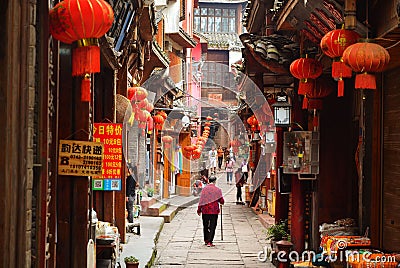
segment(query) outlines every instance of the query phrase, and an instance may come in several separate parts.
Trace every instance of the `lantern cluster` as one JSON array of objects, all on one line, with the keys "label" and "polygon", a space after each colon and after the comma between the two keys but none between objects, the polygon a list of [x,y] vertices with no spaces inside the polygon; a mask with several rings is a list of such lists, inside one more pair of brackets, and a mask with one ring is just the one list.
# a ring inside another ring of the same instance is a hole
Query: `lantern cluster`
[{"label": "lantern cluster", "polygon": [[338,97],[344,96],[344,83],[343,78],[350,78],[352,75],[352,69],[344,63],[343,58],[343,54],[346,48],[347,48],[351,45],[356,43],[359,37],[359,36],[355,31],[343,29],[337,29],[329,32],[321,39],[320,46],[323,52],[329,57],[333,59],[332,68],[332,77],[338,81]]},{"label": "lantern cluster", "polygon": [[145,88],[138,86],[128,88],[128,97],[131,101],[132,109],[132,115],[129,121],[132,126],[134,120],[138,121],[138,127],[142,130],[142,134],[144,134],[147,127],[148,134],[152,133],[154,125],[154,120],[150,113],[152,112],[154,108],[153,104],[149,102],[147,98],[148,94],[147,90]]},{"label": "lantern cluster", "polygon": [[210,129],[212,117],[207,117],[206,119],[207,121],[203,124],[205,125],[201,136],[197,138],[195,144],[188,145],[183,147],[183,153],[186,158],[196,160],[200,158],[203,150],[207,142],[208,138],[210,134]]},{"label": "lantern cluster", "polygon": [[100,72],[100,50],[97,39],[101,37],[111,28],[114,18],[114,13],[110,5],[104,0],[65,0],[60,2],[49,11],[49,26],[51,35],[56,39],[64,43],[69,44],[76,42],[76,48],[74,48],[72,55],[72,76],[82,76],[83,78],[81,85],[81,101],[89,102],[91,98],[90,87],[91,89],[91,79],[90,74]]}]

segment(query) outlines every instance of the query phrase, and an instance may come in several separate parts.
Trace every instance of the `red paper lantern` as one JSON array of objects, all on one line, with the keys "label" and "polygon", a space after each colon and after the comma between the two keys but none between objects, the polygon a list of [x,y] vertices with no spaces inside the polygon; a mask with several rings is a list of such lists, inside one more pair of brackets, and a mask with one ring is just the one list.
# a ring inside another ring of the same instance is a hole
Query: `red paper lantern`
[{"label": "red paper lantern", "polygon": [[211,126],[211,122],[208,121],[203,124],[206,126]]},{"label": "red paper lantern", "polygon": [[209,131],[210,129],[210,127],[209,126],[205,126],[204,129],[205,130]]},{"label": "red paper lantern", "polygon": [[303,108],[306,109],[310,110],[314,110],[313,126],[316,127],[318,126],[318,121],[317,110],[322,110],[323,106],[323,100],[321,100],[331,94],[334,89],[334,85],[331,79],[320,77],[321,78],[315,80],[314,82],[314,86],[307,93],[304,99],[305,103],[306,101],[306,106],[304,102],[303,103]]},{"label": "red paper lantern", "polygon": [[166,112],[163,111],[159,111],[158,114],[162,116],[164,119],[164,121],[167,117],[167,116]]},{"label": "red paper lantern", "polygon": [[[128,99],[135,102],[140,102],[147,98],[148,94],[147,90],[145,88],[138,86],[134,86],[136,87],[132,87],[128,88]],[[145,107],[144,105],[143,107]]]},{"label": "red paper lantern", "polygon": [[81,86],[81,101],[90,101],[90,93],[91,83],[90,74],[100,72],[100,49],[98,46],[97,38],[102,37],[110,28],[114,19],[114,14],[110,5],[105,0],[64,0],[51,9],[49,13],[49,27],[51,35],[56,39],[67,44],[77,41],[77,47],[73,50],[72,57],[72,76],[84,76]]},{"label": "red paper lantern", "polygon": [[165,148],[170,148],[171,146],[171,142],[172,144],[173,138],[171,136],[165,135],[167,136],[164,136],[161,138]]},{"label": "red paper lantern", "polygon": [[351,68],[346,65],[343,61],[342,56],[345,49],[351,45],[356,43],[359,37],[359,35],[355,31],[343,29],[339,29],[328,32],[321,40],[320,46],[323,52],[329,57],[333,58],[332,71],[332,77],[338,81],[338,97],[344,96],[344,83],[343,78],[348,78],[352,76],[352,72]]},{"label": "red paper lantern", "polygon": [[298,90],[298,94],[304,95],[311,86],[312,88],[312,83],[309,83],[309,79],[315,79],[321,75],[322,73],[322,64],[316,60],[311,58],[308,58],[306,54],[306,56],[307,57],[298,59],[292,62],[290,66],[290,71],[293,76],[301,80],[300,81],[300,82]]},{"label": "red paper lantern", "polygon": [[153,117],[153,122],[154,120],[156,130],[162,130],[164,122],[164,118],[160,115],[158,114],[154,116]]},{"label": "red paper lantern", "polygon": [[202,151],[201,148],[195,148],[197,149],[193,150],[192,155],[192,159],[199,159],[201,155]]},{"label": "red paper lantern", "polygon": [[148,134],[151,134],[154,128],[154,122],[152,117],[150,115],[147,120],[147,130]]},{"label": "red paper lantern", "polygon": [[344,51],[343,55],[343,59],[346,64],[350,66],[353,71],[357,73],[355,80],[355,88],[360,89],[376,89],[376,79],[373,73],[378,72],[382,72],[390,60],[390,56],[386,49],[381,46],[377,44],[368,42],[368,39],[363,42],[357,43],[350,46]]},{"label": "red paper lantern", "polygon": [[214,119],[210,116],[208,116],[207,115],[206,120],[210,121]]}]

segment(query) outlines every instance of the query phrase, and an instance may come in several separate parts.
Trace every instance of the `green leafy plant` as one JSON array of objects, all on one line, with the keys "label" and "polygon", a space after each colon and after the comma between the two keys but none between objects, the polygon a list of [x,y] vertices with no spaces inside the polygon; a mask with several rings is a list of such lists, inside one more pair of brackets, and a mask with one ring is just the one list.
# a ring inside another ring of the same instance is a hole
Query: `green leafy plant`
[{"label": "green leafy plant", "polygon": [[279,241],[283,239],[285,237],[289,240],[290,240],[290,236],[287,230],[287,225],[285,221],[281,221],[281,222],[272,225],[267,228],[267,239],[270,239],[275,241]]},{"label": "green leafy plant", "polygon": [[128,256],[124,258],[125,263],[138,263],[139,261],[136,257],[132,256]]},{"label": "green leafy plant", "polygon": [[151,197],[154,195],[154,188],[147,188],[147,194],[150,198]]}]

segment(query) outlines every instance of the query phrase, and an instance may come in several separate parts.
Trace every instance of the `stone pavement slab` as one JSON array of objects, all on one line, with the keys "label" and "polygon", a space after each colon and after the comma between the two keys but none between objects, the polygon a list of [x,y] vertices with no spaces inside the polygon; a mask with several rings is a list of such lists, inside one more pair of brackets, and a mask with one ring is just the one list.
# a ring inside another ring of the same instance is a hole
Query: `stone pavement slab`
[{"label": "stone pavement slab", "polygon": [[235,204],[236,186],[226,184],[225,174],[220,173],[217,184],[223,191],[226,203],[223,207],[222,219],[223,235],[223,240],[221,240],[221,220],[219,216],[214,242],[216,247],[208,247],[203,244],[203,230],[201,218],[196,213],[197,207],[197,203],[185,209],[181,210],[171,222],[164,225],[156,247],[157,254],[154,267],[229,267],[273,267],[272,263],[264,263],[259,260],[257,256],[266,244],[266,237],[265,228],[260,222],[258,217],[250,207]]}]

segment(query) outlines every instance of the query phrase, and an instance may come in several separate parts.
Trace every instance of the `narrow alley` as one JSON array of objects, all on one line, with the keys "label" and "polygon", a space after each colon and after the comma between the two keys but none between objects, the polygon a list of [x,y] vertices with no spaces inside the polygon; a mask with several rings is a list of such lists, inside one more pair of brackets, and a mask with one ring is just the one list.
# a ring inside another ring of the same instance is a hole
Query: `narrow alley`
[{"label": "narrow alley", "polygon": [[258,254],[266,244],[266,236],[265,227],[259,222],[258,217],[249,207],[236,204],[235,200],[236,190],[236,186],[226,184],[225,173],[217,173],[217,186],[221,188],[224,194],[225,204],[222,209],[223,213],[222,222],[222,238],[221,235],[221,218],[219,217],[214,241],[215,247],[211,248],[205,246],[203,240],[203,230],[201,218],[196,214],[197,204],[191,206],[180,211],[172,221],[171,223],[164,224],[156,247],[157,251],[157,255],[154,267],[170,267],[181,265],[188,267],[225,267],[229,266],[242,267],[258,267],[272,264],[268,262],[263,264],[258,258]]}]

